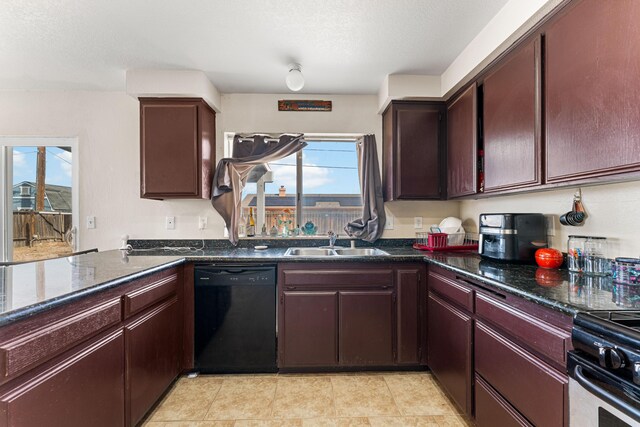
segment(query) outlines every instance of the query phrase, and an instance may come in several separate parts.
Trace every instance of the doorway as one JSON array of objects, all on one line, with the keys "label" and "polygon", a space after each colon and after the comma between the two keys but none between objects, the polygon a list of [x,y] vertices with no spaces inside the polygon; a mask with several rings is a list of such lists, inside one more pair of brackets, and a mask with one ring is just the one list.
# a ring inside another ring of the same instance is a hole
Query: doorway
[{"label": "doorway", "polygon": [[0,249],[0,261],[14,263],[25,262],[64,256],[75,252],[78,246],[78,183],[77,138],[19,137],[0,137],[0,162],[3,172],[0,178],[0,219],[3,225],[0,234],[2,241]]}]

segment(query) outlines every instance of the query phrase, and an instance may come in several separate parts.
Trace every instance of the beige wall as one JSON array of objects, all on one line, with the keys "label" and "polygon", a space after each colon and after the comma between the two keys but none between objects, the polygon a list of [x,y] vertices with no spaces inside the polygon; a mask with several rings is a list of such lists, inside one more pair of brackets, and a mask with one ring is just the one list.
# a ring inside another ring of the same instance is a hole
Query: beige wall
[{"label": "beige wall", "polygon": [[[122,92],[1,92],[0,97],[0,136],[39,136],[78,137],[80,166],[80,240],[82,249],[94,247],[104,250],[118,247],[123,233],[133,238],[182,239],[223,238],[223,222],[207,200],[176,200],[158,201],[139,199],[139,132],[138,101]],[[222,96],[223,113],[217,116],[218,142],[222,141],[222,134],[226,131],[300,132],[329,133],[334,132],[375,133],[380,144],[381,138],[381,119],[377,112],[377,96],[321,96],[316,98],[333,100],[333,111],[329,113],[278,112],[276,101],[285,97],[291,100],[292,95],[231,95]],[[385,237],[410,237],[414,235],[413,216],[423,216],[425,225],[439,221],[442,217],[458,214],[458,202],[433,203],[417,202],[413,203],[390,203],[388,209],[395,217],[395,230],[385,230]],[[176,230],[166,230],[163,223],[167,215],[176,216]],[[86,230],[84,218],[90,214],[96,217],[96,229]],[[197,222],[199,216],[208,216],[208,229],[198,231]],[[222,145],[218,143],[218,159],[222,154]]]},{"label": "beige wall", "polygon": [[583,204],[589,216],[582,227],[562,226],[557,218],[571,209],[575,187],[559,190],[520,195],[507,196],[461,202],[461,216],[467,229],[477,231],[478,216],[482,213],[519,212],[539,212],[553,216],[555,235],[551,237],[551,246],[566,252],[568,235],[575,234],[607,237],[610,241],[611,257],[621,256],[640,257],[640,221],[637,213],[640,209],[640,186],[638,182],[628,182],[628,183],[612,184],[582,188]]}]

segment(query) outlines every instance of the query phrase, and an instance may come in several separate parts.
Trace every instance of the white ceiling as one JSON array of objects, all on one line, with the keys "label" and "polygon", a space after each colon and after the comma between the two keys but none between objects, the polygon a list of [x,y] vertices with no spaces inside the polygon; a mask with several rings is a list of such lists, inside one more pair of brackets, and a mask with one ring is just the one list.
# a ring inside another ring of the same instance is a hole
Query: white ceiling
[{"label": "white ceiling", "polygon": [[386,74],[413,74],[440,75],[463,49],[504,5],[508,0],[129,0],[0,0],[0,90],[124,90],[125,70],[135,68],[192,69],[204,71],[216,87],[223,93],[280,93],[288,91],[284,83],[288,62],[300,62],[306,83],[302,93],[375,94]]}]

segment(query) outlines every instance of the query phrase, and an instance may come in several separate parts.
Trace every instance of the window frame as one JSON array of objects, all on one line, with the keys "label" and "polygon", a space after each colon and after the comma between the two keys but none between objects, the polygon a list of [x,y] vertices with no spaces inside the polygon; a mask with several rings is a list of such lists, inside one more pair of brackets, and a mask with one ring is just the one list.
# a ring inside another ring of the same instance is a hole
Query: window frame
[{"label": "window frame", "polygon": [[[303,150],[299,150],[296,154],[296,224],[302,224],[303,206]],[[304,139],[311,141],[344,142],[351,142],[356,143],[362,140],[364,134],[358,133],[304,133]],[[223,156],[226,158],[231,158],[234,136],[238,134],[242,135],[265,134],[260,132],[224,132]],[[287,132],[280,132],[282,134]]]},{"label": "window frame", "polygon": [[3,227],[0,231],[0,262],[9,262],[13,254],[13,225],[12,221],[13,197],[13,147],[41,146],[48,147],[70,147],[73,156],[72,167],[72,214],[73,252],[77,251],[80,246],[79,207],[79,189],[80,185],[79,166],[79,142],[77,137],[8,136],[0,136],[0,166],[2,166],[2,173],[0,173],[0,223]]}]

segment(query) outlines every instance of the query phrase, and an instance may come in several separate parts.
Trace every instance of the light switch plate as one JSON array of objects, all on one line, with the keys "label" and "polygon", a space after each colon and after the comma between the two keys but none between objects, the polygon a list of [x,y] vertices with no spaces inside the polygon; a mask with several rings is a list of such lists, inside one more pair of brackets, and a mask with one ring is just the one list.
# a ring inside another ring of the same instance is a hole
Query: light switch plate
[{"label": "light switch plate", "polygon": [[202,217],[202,216],[198,218],[198,226],[199,230],[203,230],[207,228],[207,218],[206,216]]},{"label": "light switch plate", "polygon": [[96,220],[95,216],[87,216],[86,219],[86,225],[87,229],[95,229],[96,227]]},{"label": "light switch plate", "polygon": [[422,229],[423,227],[423,217],[414,217],[414,229]]},{"label": "light switch plate", "polygon": [[175,217],[173,216],[167,216],[166,219],[166,228],[167,230],[171,230],[175,229]]}]

